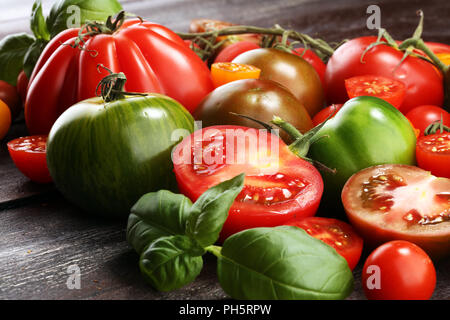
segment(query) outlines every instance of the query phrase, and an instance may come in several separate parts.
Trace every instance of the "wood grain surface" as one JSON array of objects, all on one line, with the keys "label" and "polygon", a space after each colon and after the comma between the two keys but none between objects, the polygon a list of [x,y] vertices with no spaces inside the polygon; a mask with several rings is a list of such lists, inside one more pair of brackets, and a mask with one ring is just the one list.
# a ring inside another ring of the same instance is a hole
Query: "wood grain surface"
[{"label": "wood grain surface", "polygon": [[[137,256],[125,241],[125,221],[108,221],[88,216],[62,198],[52,185],[38,185],[29,181],[15,168],[8,155],[5,141],[27,134],[22,120],[18,119],[0,147],[0,299],[224,299],[228,298],[217,283],[215,258],[207,255],[202,273],[193,283],[179,290],[166,293],[157,292],[144,282],[139,272]],[[196,18],[210,18],[226,20],[241,24],[269,27],[277,23],[286,28],[291,28],[331,42],[376,32],[366,29],[366,7],[374,1],[340,0],[307,1],[303,0],[269,1],[205,0],[163,0],[145,1],[127,0],[122,2],[126,10],[181,32],[187,31],[190,20]],[[418,21],[416,10],[423,9],[425,13],[425,24],[424,39],[450,43],[450,1],[382,0],[377,2],[381,9],[382,26],[388,29],[394,37],[401,39],[411,35]],[[0,0],[0,39],[9,33],[29,32],[28,21],[32,0]],[[438,274],[437,287],[432,299],[450,299],[450,259],[436,263]],[[69,276],[67,270],[70,265],[77,265],[81,273],[81,289],[68,289],[66,282]],[[349,299],[365,299],[360,282],[361,265],[355,269],[355,289]],[[44,0],[44,11],[48,11],[54,0]]]}]

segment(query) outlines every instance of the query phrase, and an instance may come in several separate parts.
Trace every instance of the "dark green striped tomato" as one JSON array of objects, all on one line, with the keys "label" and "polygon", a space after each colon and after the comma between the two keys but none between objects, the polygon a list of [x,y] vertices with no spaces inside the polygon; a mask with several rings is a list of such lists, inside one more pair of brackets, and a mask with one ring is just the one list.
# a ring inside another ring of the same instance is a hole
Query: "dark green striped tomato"
[{"label": "dark green striped tomato", "polygon": [[324,164],[331,169],[336,169],[336,173],[323,172],[324,184],[325,189],[324,194],[326,201],[336,204],[340,197],[341,191],[345,183],[351,175],[365,168],[380,164],[415,164],[415,150],[416,138],[412,127],[406,117],[390,104],[379,98],[366,96],[361,96],[349,100],[332,119],[328,120],[316,135],[321,138],[311,145],[307,156]]},{"label": "dark green striped tomato", "polygon": [[150,94],[146,96],[130,97],[106,103],[100,98],[93,98],[82,101],[69,108],[57,119],[50,132],[47,145],[47,161],[50,173],[58,189],[70,201],[89,212],[109,217],[127,217],[133,204],[144,194],[162,189],[173,189],[176,185],[171,158],[171,150],[184,136],[193,132],[194,126],[193,118],[184,107],[171,98],[156,94]]}]

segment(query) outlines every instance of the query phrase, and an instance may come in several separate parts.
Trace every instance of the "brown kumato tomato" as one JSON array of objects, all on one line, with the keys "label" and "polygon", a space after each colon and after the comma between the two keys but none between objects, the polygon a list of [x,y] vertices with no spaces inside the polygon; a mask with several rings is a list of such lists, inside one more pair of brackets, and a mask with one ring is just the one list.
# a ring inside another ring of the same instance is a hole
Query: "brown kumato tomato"
[{"label": "brown kumato tomato", "polygon": [[[257,128],[262,128],[260,125],[253,121],[237,116],[231,113],[236,113],[251,117],[267,123],[271,121],[274,116],[278,116],[284,119],[290,119],[290,123],[303,133],[307,131],[313,127],[311,118],[303,105],[296,99],[292,93],[277,83],[269,80],[245,79],[231,82],[219,87],[214,90],[199,104],[194,113],[194,119],[202,121],[202,127],[217,125],[236,125]],[[287,135],[282,132],[281,136],[285,141],[289,139]]]},{"label": "brown kumato tomato", "polygon": [[247,64],[255,66],[261,70],[260,79],[268,80],[272,80],[281,84],[290,90],[293,94],[305,107],[311,117],[312,117],[323,108],[324,102],[324,93],[320,79],[314,68],[304,59],[294,54],[271,48],[262,48],[245,52],[236,57],[232,62]]}]

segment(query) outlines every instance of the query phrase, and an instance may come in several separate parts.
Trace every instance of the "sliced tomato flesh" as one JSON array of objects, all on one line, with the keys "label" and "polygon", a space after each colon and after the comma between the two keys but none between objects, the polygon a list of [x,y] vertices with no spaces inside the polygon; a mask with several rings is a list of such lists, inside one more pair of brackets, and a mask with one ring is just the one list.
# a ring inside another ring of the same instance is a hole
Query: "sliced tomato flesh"
[{"label": "sliced tomato flesh", "polygon": [[422,148],[428,152],[439,154],[448,155],[450,155],[450,133],[446,132],[447,133],[429,135],[424,138],[419,140],[418,142]]},{"label": "sliced tomato flesh", "polygon": [[301,217],[314,215],[318,207],[323,190],[323,183],[319,172],[309,163],[294,155],[280,138],[265,130],[236,126],[214,126],[198,130],[190,136],[185,138],[175,149],[172,156],[175,174],[178,184],[179,190],[193,201],[209,188],[221,182],[229,179],[241,173],[245,173],[244,187],[231,207],[228,218],[222,230],[221,241],[232,234],[248,228],[259,227],[267,227],[279,225],[295,216]]},{"label": "sliced tomato flesh", "polygon": [[435,176],[450,178],[450,132],[443,132],[421,137],[418,139],[416,147],[416,156],[419,167],[429,171]]},{"label": "sliced tomato flesh", "polygon": [[212,64],[211,69],[211,74],[213,82],[215,87],[218,87],[227,83],[238,80],[245,79],[258,79],[262,70],[256,67],[251,65],[229,62],[217,62]]},{"label": "sliced tomato flesh", "polygon": [[382,99],[388,102],[398,109],[403,102],[406,92],[406,86],[400,81],[386,77],[371,75],[366,75],[362,76],[357,76],[345,80],[345,85],[349,99],[360,96],[374,96]]}]

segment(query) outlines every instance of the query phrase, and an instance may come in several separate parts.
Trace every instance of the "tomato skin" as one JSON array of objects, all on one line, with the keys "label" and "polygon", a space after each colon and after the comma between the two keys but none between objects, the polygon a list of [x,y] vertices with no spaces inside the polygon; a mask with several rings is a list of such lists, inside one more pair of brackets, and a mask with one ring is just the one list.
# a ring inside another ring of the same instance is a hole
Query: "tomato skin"
[{"label": "tomato skin", "polygon": [[261,47],[257,44],[253,42],[249,41],[238,41],[240,42],[233,43],[229,45],[219,52],[214,61],[215,63],[218,62],[230,62],[236,57],[242,53],[246,52],[251,50],[260,48]]},{"label": "tomato skin", "polygon": [[33,136],[23,137],[12,140],[7,143],[8,150],[13,161],[17,168],[26,176],[31,180],[37,183],[50,183],[52,180],[47,166],[46,157],[46,148],[47,136],[39,135],[37,136]]},{"label": "tomato skin", "polygon": [[342,108],[343,104],[334,104],[332,105],[327,107],[323,109],[314,116],[312,120],[313,121],[313,125],[316,126],[323,122],[329,117],[330,117],[330,119],[335,116],[338,111]]},{"label": "tomato skin", "polygon": [[[422,217],[420,213],[430,215],[433,219],[433,214],[442,213],[448,206],[445,201],[445,195],[441,200],[435,195],[441,193],[445,194],[450,188],[450,180],[433,176],[428,172],[415,166],[395,164],[385,164],[371,167],[361,170],[348,179],[342,191],[342,202],[349,221],[355,229],[363,238],[367,247],[375,247],[392,240],[403,240],[415,243],[424,250],[434,259],[438,260],[450,254],[450,220],[446,220],[444,213],[442,222],[437,222],[418,224],[417,220]],[[403,188],[384,187],[383,193],[374,194],[374,199],[388,199],[384,202],[393,202],[387,210],[375,209],[363,205],[365,201],[362,197],[362,190],[367,188],[370,177],[382,175],[388,176],[391,174],[400,176],[404,183]],[[416,210],[420,211],[417,219],[414,215]]]},{"label": "tomato skin", "polygon": [[28,79],[24,71],[22,70],[19,74],[17,79],[17,83],[16,88],[17,86],[17,91],[21,99],[23,107],[25,104],[25,102],[28,84]]},{"label": "tomato skin", "polygon": [[353,270],[357,265],[361,255],[363,247],[363,240],[353,229],[350,225],[342,221],[335,219],[320,217],[306,217],[308,218],[294,219],[285,223],[285,225],[292,225],[303,229],[310,235],[320,240],[333,247],[339,254],[345,258],[351,270]]},{"label": "tomato skin", "polygon": [[324,96],[322,85],[319,76],[313,67],[305,60],[294,54],[271,48],[262,48],[245,52],[236,57],[232,62],[254,65],[261,70],[260,79],[267,80],[271,80],[281,84],[290,90],[293,94],[305,107],[311,117],[312,117],[323,108]]},{"label": "tomato skin", "polygon": [[[430,299],[434,291],[436,283],[436,272],[433,263],[426,253],[421,248],[410,242],[398,240],[385,243],[373,251],[367,259],[364,265],[362,273],[362,283],[366,297],[371,300],[426,300]],[[379,277],[379,288],[374,288],[369,286],[374,280],[369,278],[373,275],[376,276],[370,268],[374,266],[378,267]]]},{"label": "tomato skin", "polygon": [[[232,114],[230,112],[241,114],[248,116],[267,123],[271,121],[274,115],[280,116],[284,119],[292,119],[291,123],[303,133],[309,130],[313,127],[310,117],[306,110],[292,94],[292,93],[277,83],[269,80],[247,79],[232,82],[215,89],[205,97],[193,114],[196,120],[201,120],[203,127],[217,125],[237,125],[261,129],[261,126],[255,122]],[[286,141],[290,141],[288,135],[280,131],[280,136]]]},{"label": "tomato skin", "polygon": [[423,136],[426,128],[432,123],[436,121],[440,121],[442,116],[443,124],[450,127],[450,114],[446,111],[438,106],[428,105],[422,105],[424,106],[419,106],[409,111],[405,116],[410,120],[412,124],[416,129],[420,130],[420,136]]},{"label": "tomato skin", "polygon": [[0,140],[1,140],[5,137],[9,130],[11,125],[11,112],[8,106],[1,99],[0,102]]},{"label": "tomato skin", "polygon": [[[436,71],[435,67],[430,63],[419,58],[411,56],[407,57],[398,67],[404,53],[386,45],[378,45],[369,50],[364,57],[364,63],[359,62],[364,51],[371,43],[376,42],[377,38],[372,36],[353,39],[345,43],[336,50],[328,62],[325,74],[325,88],[328,103],[342,103],[346,101],[347,97],[344,83],[346,79],[356,76],[370,74],[391,77],[404,83],[406,87],[406,94],[405,99],[400,109],[404,113],[419,105],[424,105],[428,104],[433,105],[442,106],[444,99],[444,95],[442,75]],[[393,76],[392,71],[398,66]]]},{"label": "tomato skin", "polygon": [[[185,45],[182,39],[165,27],[150,23],[133,21],[122,27],[113,34],[101,34],[85,38],[84,50],[73,48],[67,44],[74,44],[75,38],[74,33],[78,34],[79,29],[67,30],[52,39],[40,58],[31,77],[26,100],[25,119],[30,133],[48,133],[53,123],[64,110],[77,102],[96,96],[96,86],[104,76],[108,75],[107,71],[97,66],[101,64],[115,72],[123,72],[127,78],[125,90],[131,92],[151,92],[165,94],[175,99],[190,111],[194,110],[203,97],[213,89],[210,71],[197,55]],[[190,79],[180,85],[178,79]]]},{"label": "tomato skin", "polygon": [[298,55],[312,65],[316,71],[321,81],[323,88],[325,88],[325,84],[324,80],[326,68],[326,65],[315,52],[309,49],[308,48],[305,52],[304,48],[296,48],[293,52],[293,53]]},{"label": "tomato skin", "polygon": [[416,155],[418,166],[423,169],[429,171],[436,176],[450,178],[450,133],[446,132],[440,133],[439,133],[420,137],[417,142],[416,151]]},{"label": "tomato skin", "polygon": [[[241,162],[229,162],[225,155],[226,151],[222,151],[225,158],[222,165],[210,172],[198,173],[195,168],[194,161],[190,161],[192,153],[191,146],[196,142],[213,142],[218,141],[210,137],[224,136],[223,143],[228,149],[227,132],[230,131],[240,137],[253,137],[258,141],[261,133],[258,129],[239,126],[224,125],[207,127],[196,131],[176,146],[172,155],[172,159],[174,163],[174,170],[180,192],[194,201],[210,187],[237,175],[243,172],[246,174],[243,191],[239,194],[229,211],[229,215],[222,229],[219,241],[223,241],[229,236],[235,233],[249,228],[278,226],[295,217],[306,217],[314,215],[319,205],[323,189],[323,184],[320,174],[314,166],[294,155],[280,138],[267,132],[267,146],[263,147],[265,152],[274,143],[278,144],[277,161],[270,161],[271,165],[277,165],[277,173],[272,172],[273,168],[264,166],[260,167],[247,161]],[[270,192],[270,187],[260,186],[268,184],[273,187],[269,176],[280,175],[302,179],[303,183],[303,189],[288,200],[275,202],[268,205],[239,199],[243,197],[247,189],[253,186],[262,188],[260,194],[258,190],[258,199],[265,199],[265,192]],[[238,144],[232,151],[237,154],[239,146]],[[249,156],[247,148],[244,155]],[[258,146],[257,153],[262,151]]]},{"label": "tomato skin", "polygon": [[0,100],[2,100],[9,107],[11,115],[11,119],[13,119],[17,117],[20,112],[21,108],[21,101],[16,87],[6,82],[7,81],[0,80]]},{"label": "tomato skin", "polygon": [[311,147],[307,156],[324,164],[331,169],[336,169],[336,173],[321,172],[325,182],[324,202],[334,206],[339,203],[342,189],[347,180],[355,173],[365,168],[379,164],[388,163],[415,164],[415,150],[416,140],[414,132],[408,120],[396,109],[384,100],[375,97],[363,96],[348,100],[335,116],[326,122],[317,135],[327,137],[317,140]]}]

